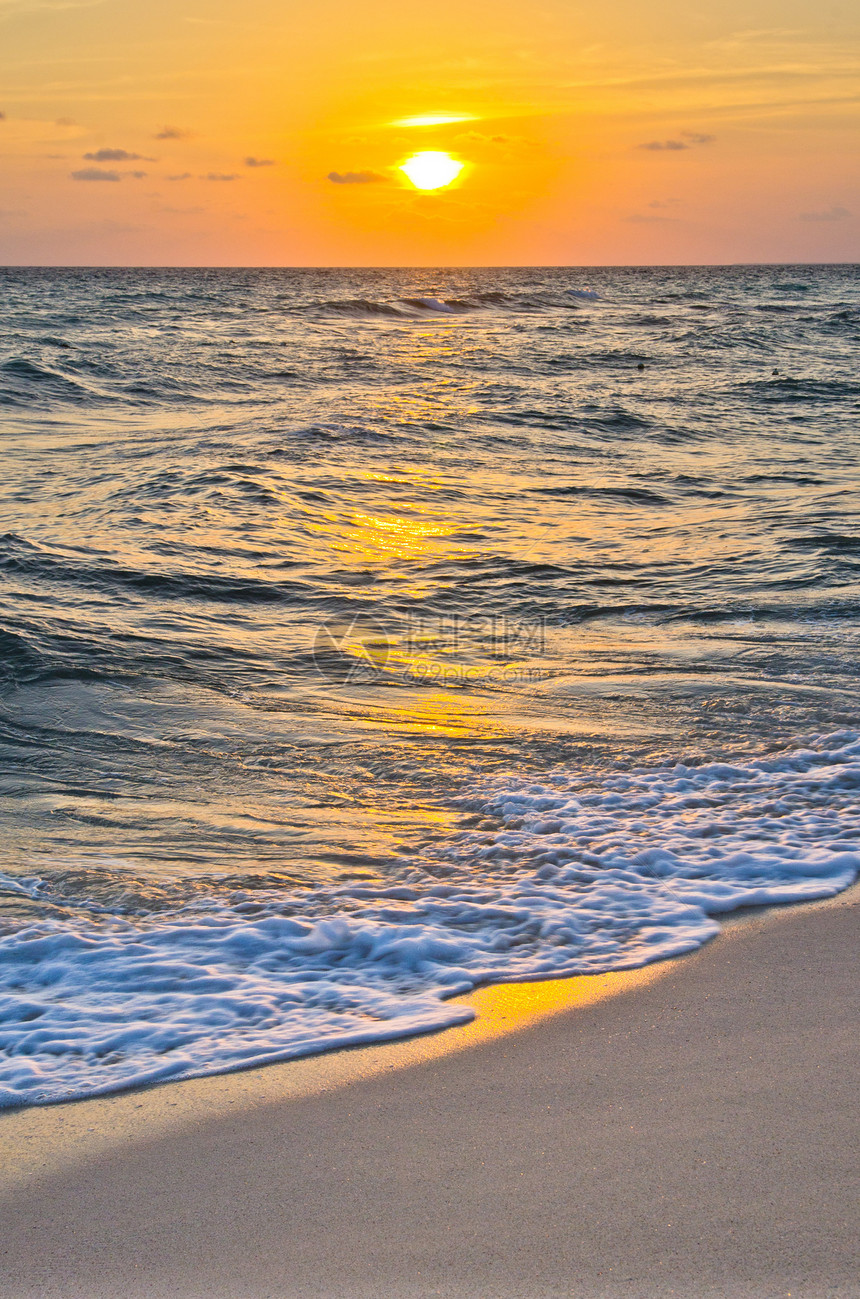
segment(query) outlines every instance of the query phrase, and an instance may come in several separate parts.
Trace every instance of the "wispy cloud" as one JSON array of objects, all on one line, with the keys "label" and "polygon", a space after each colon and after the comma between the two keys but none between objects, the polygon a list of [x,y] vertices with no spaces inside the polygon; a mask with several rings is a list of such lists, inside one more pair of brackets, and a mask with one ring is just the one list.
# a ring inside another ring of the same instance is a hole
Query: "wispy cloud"
[{"label": "wispy cloud", "polygon": [[840,206],[833,206],[827,210],[807,212],[799,214],[799,219],[806,222],[831,222],[844,220],[850,218],[852,214],[848,209]]},{"label": "wispy cloud", "polygon": [[443,125],[466,121],[477,120],[473,114],[432,113],[399,119],[389,124],[394,127],[417,127]]},{"label": "wispy cloud", "polygon": [[244,166],[251,168],[270,167],[276,165],[275,160],[264,158],[258,158],[251,156],[244,158]]},{"label": "wispy cloud", "polygon": [[662,141],[650,141],[637,145],[639,149],[653,152],[664,151],[675,152],[713,143],[717,137],[712,135],[698,132],[682,131],[679,138],[675,138]]},{"label": "wispy cloud", "polygon": [[114,162],[144,160],[151,161],[155,160],[136,153],[117,148],[103,148],[96,151],[88,152],[83,155],[85,160],[100,162]]},{"label": "wispy cloud", "polygon": [[119,173],[114,170],[107,170],[95,167],[91,167],[71,172],[71,178],[77,181],[98,182],[119,182],[121,178]]},{"label": "wispy cloud", "polygon": [[199,179],[212,182],[230,182],[240,178],[236,173],[221,173],[211,172],[199,177]]},{"label": "wispy cloud", "polygon": [[165,178],[170,182],[184,181],[191,178],[192,174],[186,171],[182,173],[169,175]]},{"label": "wispy cloud", "polygon": [[192,133],[186,130],[172,126],[166,125],[152,137],[157,140],[178,140],[188,138]]},{"label": "wispy cloud", "polygon": [[24,14],[47,10],[55,11],[93,7],[104,2],[104,0],[0,0],[0,20],[20,14]]},{"label": "wispy cloud", "polygon": [[389,179],[385,175],[368,170],[340,173],[335,171],[328,173],[327,180],[339,185],[359,185],[385,182]]},{"label": "wispy cloud", "polygon": [[634,213],[621,219],[625,222],[635,224],[659,224],[672,223],[676,222],[678,218],[663,215],[651,214]]},{"label": "wispy cloud", "polygon": [[462,132],[455,137],[459,141],[465,141],[482,144],[504,145],[511,142],[512,137],[501,135],[489,135],[473,130],[474,131]]},{"label": "wispy cloud", "polygon": [[71,172],[71,178],[77,181],[94,182],[119,182],[125,175],[134,179],[142,179],[147,177],[148,173],[143,170],[131,170],[121,173],[113,169],[109,170],[95,167],[84,168]]}]

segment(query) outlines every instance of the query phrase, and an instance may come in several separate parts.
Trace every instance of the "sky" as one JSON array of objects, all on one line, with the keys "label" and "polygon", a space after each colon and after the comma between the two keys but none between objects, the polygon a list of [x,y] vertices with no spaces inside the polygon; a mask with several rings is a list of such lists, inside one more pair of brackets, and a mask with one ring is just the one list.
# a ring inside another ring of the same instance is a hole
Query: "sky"
[{"label": "sky", "polygon": [[[590,0],[432,0],[146,0],[0,0],[0,265],[588,265],[860,261],[860,9],[846,0]],[[413,154],[443,152],[463,165],[452,185],[422,193],[400,168]],[[428,115],[449,120],[419,126],[407,120]]]}]

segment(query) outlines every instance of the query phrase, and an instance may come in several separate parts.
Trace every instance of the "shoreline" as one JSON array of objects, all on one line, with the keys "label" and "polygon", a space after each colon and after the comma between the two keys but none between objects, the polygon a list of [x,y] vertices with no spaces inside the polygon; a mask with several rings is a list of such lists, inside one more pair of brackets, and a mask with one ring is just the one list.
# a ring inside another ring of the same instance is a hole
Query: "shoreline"
[{"label": "shoreline", "polygon": [[[0,1117],[1,1189],[6,1206],[1,1295],[14,1299],[39,1295],[228,1297],[376,1295],[510,1296],[628,1294],[650,1299],[682,1285],[687,1296],[860,1296],[848,1157],[855,1103],[847,1058],[857,1059],[856,988],[851,984],[860,884],[833,898],[724,918],[721,934],[694,953],[622,973],[483,988],[463,999],[479,1011],[473,1023],[429,1035],[92,1099],[8,1112]],[[661,1218],[643,1236],[641,1219],[659,1211],[658,1185],[668,1180],[674,1189],[663,1263],[648,1262],[648,1242],[667,1230]],[[572,1230],[563,1188],[576,1197],[577,1263],[559,1258],[559,1232]],[[697,1253],[710,1251],[725,1275],[720,1283],[695,1270]],[[691,1142],[701,1160],[729,1181],[718,1195],[689,1155]],[[543,1179],[529,1161],[512,1168],[512,1151],[536,1153]],[[817,1224],[832,1244],[825,1256],[811,1247]],[[744,1211],[736,1194],[747,1183],[755,1188]],[[608,1247],[627,1277],[614,1280]],[[462,1241],[485,1240],[478,1259]],[[546,1242],[547,1258],[533,1254],[537,1235]],[[739,1122],[745,1138],[740,1148],[731,1134]],[[793,1151],[790,1170],[780,1161],[787,1146]],[[612,1201],[611,1225],[599,1216]],[[685,1157],[668,1153],[680,1141]]]},{"label": "shoreline", "polygon": [[380,1042],[339,1047],[281,1061],[192,1078],[148,1084],[102,1095],[0,1110],[0,1200],[16,1185],[50,1173],[78,1160],[82,1152],[97,1153],[233,1111],[237,1104],[248,1107],[298,1100],[330,1092],[396,1070],[407,1069],[520,1032],[556,1015],[574,1014],[608,999],[632,993],[668,975],[742,927],[777,924],[795,915],[852,903],[860,906],[860,879],[833,897],[809,901],[742,908],[720,916],[720,932],[693,951],[628,970],[488,985],[451,998],[451,1003],[472,1007],[476,1017],[466,1023]]}]

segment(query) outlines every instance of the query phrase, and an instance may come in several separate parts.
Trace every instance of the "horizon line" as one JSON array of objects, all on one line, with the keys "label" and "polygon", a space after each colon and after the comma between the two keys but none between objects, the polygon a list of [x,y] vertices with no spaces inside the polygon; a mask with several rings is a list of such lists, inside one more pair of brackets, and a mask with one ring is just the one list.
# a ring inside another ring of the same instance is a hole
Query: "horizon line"
[{"label": "horizon line", "polygon": [[434,270],[615,270],[634,269],[641,270],[728,269],[740,267],[768,268],[785,267],[819,267],[860,268],[860,261],[734,261],[730,262],[627,263],[396,263],[266,264],[244,263],[102,263],[0,263],[0,270],[194,270],[198,271],[231,270],[289,271]]}]

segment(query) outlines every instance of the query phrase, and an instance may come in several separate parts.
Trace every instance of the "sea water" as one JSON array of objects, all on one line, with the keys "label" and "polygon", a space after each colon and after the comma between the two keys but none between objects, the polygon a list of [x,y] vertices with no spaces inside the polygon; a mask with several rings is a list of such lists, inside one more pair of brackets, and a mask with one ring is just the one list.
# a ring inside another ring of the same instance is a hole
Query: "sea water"
[{"label": "sea water", "polygon": [[627,968],[694,949],[717,933],[719,916],[737,907],[829,896],[850,884],[860,865],[860,550],[856,362],[860,328],[858,268],[805,266],[678,269],[282,270],[7,270],[0,273],[0,612],[0,780],[0,1104],[40,1103],[203,1074],[448,1026],[471,1013],[449,999],[482,983]]}]

